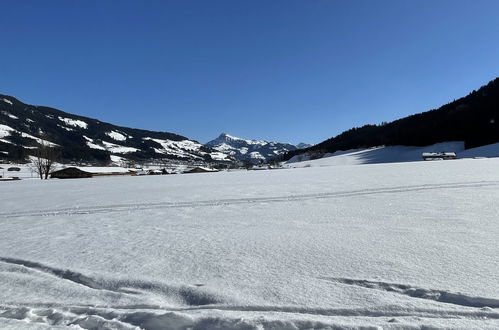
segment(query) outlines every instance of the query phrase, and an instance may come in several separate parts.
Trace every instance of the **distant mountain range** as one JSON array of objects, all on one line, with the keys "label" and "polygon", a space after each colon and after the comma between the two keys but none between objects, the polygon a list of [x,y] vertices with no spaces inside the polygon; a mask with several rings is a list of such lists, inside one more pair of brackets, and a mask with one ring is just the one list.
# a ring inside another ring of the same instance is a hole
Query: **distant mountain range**
[{"label": "distant mountain range", "polygon": [[290,151],[298,149],[300,145],[302,146],[310,146],[302,143],[298,146],[286,143],[272,142],[257,140],[249,140],[240,138],[224,133],[222,133],[215,139],[206,143],[206,146],[210,147],[218,151],[234,158],[240,161],[247,161],[254,163],[266,162],[282,155]]},{"label": "distant mountain range", "polygon": [[292,144],[257,140],[247,140],[223,133],[218,137],[204,145],[198,142],[173,133],[151,131],[118,126],[90,118],[71,114],[49,107],[28,105],[11,96],[0,94],[0,161],[25,161],[42,143],[59,149],[60,161],[106,165],[111,163],[130,162],[170,161],[227,165],[242,162],[260,163],[275,160],[287,160],[296,155],[308,154],[309,158],[320,157],[325,154],[343,150],[368,148],[385,145],[425,146],[448,141],[463,141],[466,149],[499,142],[499,77],[486,85],[464,97],[436,109],[402,118],[392,122],[353,128],[316,145],[311,146],[302,143],[296,146]]},{"label": "distant mountain range", "polygon": [[0,94],[0,160],[9,161],[23,161],[37,149],[42,144],[58,148],[60,155],[60,161],[67,163],[71,162],[107,165],[112,162],[117,163],[123,160],[130,161],[157,161],[162,160],[169,161],[215,163],[227,163],[235,161],[228,155],[180,135],[166,132],[157,132],[118,126],[90,118],[71,114],[49,107],[29,105],[22,102],[11,96]]},{"label": "distant mountain range", "polygon": [[499,142],[499,77],[480,88],[473,91],[468,95],[436,109],[402,118],[391,122],[378,125],[368,125],[353,128],[311,147],[299,150],[292,150],[282,157],[282,160],[288,160],[294,156],[307,153],[312,158],[342,150],[360,149],[385,145],[386,146],[402,145],[409,146],[426,146],[448,141],[463,141],[466,149],[477,147]]}]

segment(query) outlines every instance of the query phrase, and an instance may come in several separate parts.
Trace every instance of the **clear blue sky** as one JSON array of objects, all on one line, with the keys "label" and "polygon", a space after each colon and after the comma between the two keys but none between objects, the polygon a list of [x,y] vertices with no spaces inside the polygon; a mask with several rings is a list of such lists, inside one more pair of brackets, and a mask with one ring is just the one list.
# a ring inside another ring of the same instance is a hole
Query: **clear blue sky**
[{"label": "clear blue sky", "polygon": [[0,23],[0,93],[12,95],[27,103],[43,105],[125,126],[174,132],[204,142],[224,132],[243,137],[292,142],[319,142],[354,126],[385,121],[434,108],[464,95],[499,76],[499,1],[424,0],[420,1],[246,0],[109,1],[1,0],[2,16]]}]

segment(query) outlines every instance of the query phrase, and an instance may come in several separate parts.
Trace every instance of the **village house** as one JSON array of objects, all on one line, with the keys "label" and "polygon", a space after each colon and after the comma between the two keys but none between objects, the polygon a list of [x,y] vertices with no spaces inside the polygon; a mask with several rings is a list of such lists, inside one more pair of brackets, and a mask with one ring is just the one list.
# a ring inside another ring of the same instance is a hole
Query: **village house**
[{"label": "village house", "polygon": [[218,170],[204,167],[195,167],[191,169],[183,172],[184,173],[203,173],[218,172]]},{"label": "village house", "polygon": [[87,178],[99,176],[104,176],[127,175],[134,175],[134,172],[124,168],[116,167],[68,167],[62,169],[51,172],[51,178],[69,179],[70,178]]}]

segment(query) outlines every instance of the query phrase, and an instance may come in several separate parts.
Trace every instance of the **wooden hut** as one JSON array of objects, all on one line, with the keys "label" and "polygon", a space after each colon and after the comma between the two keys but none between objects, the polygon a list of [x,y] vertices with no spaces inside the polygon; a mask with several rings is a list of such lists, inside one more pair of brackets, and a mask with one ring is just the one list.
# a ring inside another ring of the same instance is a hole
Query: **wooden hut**
[{"label": "wooden hut", "polygon": [[191,169],[184,172],[182,173],[205,173],[214,172],[218,172],[218,170],[204,167],[195,167]]},{"label": "wooden hut", "polygon": [[70,178],[88,178],[92,177],[92,173],[81,170],[75,167],[69,167],[59,170],[55,171],[51,173],[51,178],[69,179]]}]

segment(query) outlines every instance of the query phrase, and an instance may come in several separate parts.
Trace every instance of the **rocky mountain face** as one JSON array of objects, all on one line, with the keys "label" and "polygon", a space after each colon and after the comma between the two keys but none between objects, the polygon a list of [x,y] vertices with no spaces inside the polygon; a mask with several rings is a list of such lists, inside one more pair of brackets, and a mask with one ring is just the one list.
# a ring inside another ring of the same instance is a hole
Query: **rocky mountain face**
[{"label": "rocky mountain face", "polygon": [[248,140],[240,138],[223,133],[215,139],[205,144],[207,146],[236,159],[240,161],[248,161],[254,163],[266,162],[282,155],[290,151],[298,149],[297,147],[291,144],[285,143],[261,141],[262,140]]},{"label": "rocky mountain face", "polygon": [[67,113],[50,107],[28,105],[11,96],[0,94],[0,161],[25,161],[42,145],[53,147],[57,149],[61,161],[66,163],[70,162],[106,165],[126,161],[167,161],[212,163],[229,163],[234,161],[227,154],[203,145],[198,142],[173,133],[151,131],[118,126],[90,118]]}]

